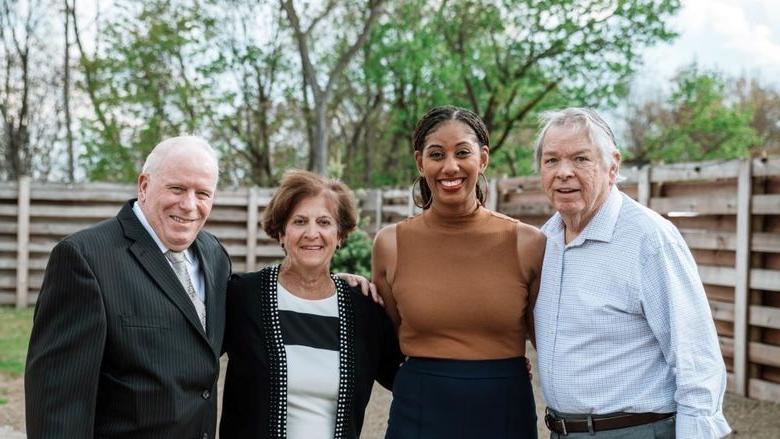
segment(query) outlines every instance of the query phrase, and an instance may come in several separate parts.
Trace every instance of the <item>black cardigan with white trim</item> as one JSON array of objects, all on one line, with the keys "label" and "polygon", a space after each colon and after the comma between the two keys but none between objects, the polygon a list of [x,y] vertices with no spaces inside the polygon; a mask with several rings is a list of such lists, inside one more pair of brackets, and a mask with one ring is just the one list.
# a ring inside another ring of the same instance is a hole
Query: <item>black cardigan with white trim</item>
[{"label": "black cardigan with white trim", "polygon": [[[224,438],[284,438],[286,422],[286,357],[282,340],[277,301],[278,266],[273,266],[254,273],[233,275],[228,286],[224,349],[229,358],[224,391],[220,436]],[[368,402],[374,379],[390,390],[396,372],[403,359],[394,329],[384,310],[340,279],[333,278],[337,287],[339,314],[339,355],[340,371],[335,438],[356,438],[360,436],[365,408]]]}]

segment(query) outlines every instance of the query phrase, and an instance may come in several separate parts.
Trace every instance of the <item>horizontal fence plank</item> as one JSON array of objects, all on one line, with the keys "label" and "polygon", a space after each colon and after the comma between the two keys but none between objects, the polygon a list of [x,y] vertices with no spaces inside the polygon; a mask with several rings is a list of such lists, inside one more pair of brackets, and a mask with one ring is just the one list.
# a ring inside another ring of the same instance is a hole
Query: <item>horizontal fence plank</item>
[{"label": "horizontal fence plank", "polygon": [[780,367],[780,346],[776,346],[764,343],[754,342],[749,342],[749,358],[750,362],[758,364],[776,367]]},{"label": "horizontal fence plank", "polygon": [[712,314],[713,319],[718,320],[733,322],[734,320],[734,304],[725,302],[710,300],[709,303]]},{"label": "horizontal fence plank", "polygon": [[[704,284],[735,287],[736,271],[733,267],[722,267],[703,265],[699,265],[698,268],[701,279]],[[772,291],[780,291],[780,270],[756,269],[750,269],[750,288],[754,289]]]},{"label": "horizontal fence plank", "polygon": [[739,160],[723,162],[704,162],[677,164],[671,164],[663,166],[653,166],[651,174],[651,183],[677,182],[686,181],[702,181],[732,178],[736,178],[739,171]]},{"label": "horizontal fence plank", "polygon": [[672,198],[660,197],[652,197],[650,201],[650,207],[657,212],[665,215],[670,214],[686,214],[707,215],[726,214],[733,215],[737,213],[737,198],[735,194],[734,196],[717,196],[695,197],[676,197]]},{"label": "horizontal fence plank", "polygon": [[758,305],[750,306],[750,324],[752,325],[775,329],[780,329],[780,308],[763,306]]},{"label": "horizontal fence plank", "polygon": [[[16,303],[16,296],[14,293],[0,292],[0,305],[12,305]],[[31,290],[28,294],[28,305],[34,305],[37,300],[38,296],[38,292]]]},{"label": "horizontal fence plank", "polygon": [[776,194],[762,194],[760,195],[753,195],[752,199],[751,212],[756,215],[769,215],[780,214],[780,195]]}]

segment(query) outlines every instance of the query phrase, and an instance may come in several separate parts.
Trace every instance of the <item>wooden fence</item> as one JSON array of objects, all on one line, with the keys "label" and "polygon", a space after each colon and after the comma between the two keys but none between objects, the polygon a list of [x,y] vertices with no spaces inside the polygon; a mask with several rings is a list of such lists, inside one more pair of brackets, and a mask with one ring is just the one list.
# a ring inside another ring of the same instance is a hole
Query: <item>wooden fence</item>
[{"label": "wooden fence", "polygon": [[[680,230],[696,259],[710,303],[729,374],[729,390],[752,398],[780,402],[780,158],[658,166],[624,170],[625,181],[620,184],[622,190],[649,207],[670,218]],[[35,183],[24,179],[13,183],[0,183],[0,303],[23,307],[35,303],[49,253],[58,240],[71,233],[114,215],[125,200],[134,196],[135,188],[129,185],[94,183],[73,186]],[[231,256],[236,272],[253,270],[282,256],[281,249],[259,227],[260,216],[274,189],[250,188],[220,191],[206,227],[223,242]],[[489,207],[532,224],[540,225],[554,212],[540,189],[538,177],[521,177],[491,182]],[[368,231],[372,233],[380,227],[417,213],[407,189],[356,190]]]}]

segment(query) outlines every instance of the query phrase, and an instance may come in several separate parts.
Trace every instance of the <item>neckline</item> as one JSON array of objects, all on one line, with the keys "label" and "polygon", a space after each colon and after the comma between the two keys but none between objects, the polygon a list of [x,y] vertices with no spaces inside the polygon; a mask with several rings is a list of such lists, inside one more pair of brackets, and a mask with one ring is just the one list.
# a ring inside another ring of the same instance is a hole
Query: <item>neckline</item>
[{"label": "neckline", "polygon": [[484,217],[488,211],[480,203],[473,210],[465,214],[459,215],[443,215],[431,209],[426,209],[421,215],[424,222],[429,228],[459,229],[461,230],[471,225],[476,223]]},{"label": "neckline", "polygon": [[277,286],[278,292],[289,297],[293,298],[298,301],[315,304],[322,303],[335,300],[337,296],[335,289],[329,296],[323,298],[315,299],[310,299],[298,296],[290,291],[279,281],[277,281]]}]

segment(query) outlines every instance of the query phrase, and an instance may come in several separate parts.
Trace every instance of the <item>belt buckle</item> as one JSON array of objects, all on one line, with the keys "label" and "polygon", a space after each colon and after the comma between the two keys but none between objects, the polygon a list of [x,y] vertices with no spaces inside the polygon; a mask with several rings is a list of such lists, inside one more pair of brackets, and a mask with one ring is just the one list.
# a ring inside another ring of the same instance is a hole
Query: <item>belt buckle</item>
[{"label": "belt buckle", "polygon": [[562,433],[564,436],[568,436],[568,432],[566,426],[565,418],[561,417],[557,419],[552,415],[548,407],[545,407],[545,416],[544,418],[546,427],[550,430],[554,432],[555,431],[554,427],[556,423],[560,422]]}]

